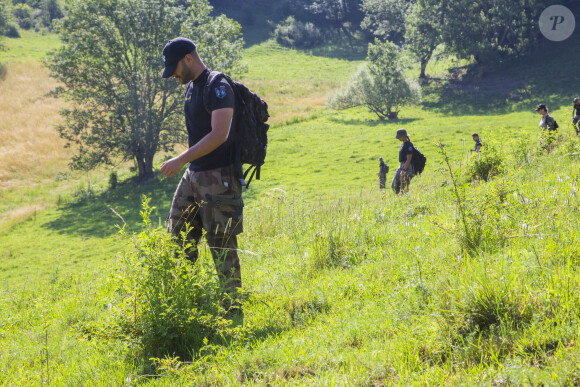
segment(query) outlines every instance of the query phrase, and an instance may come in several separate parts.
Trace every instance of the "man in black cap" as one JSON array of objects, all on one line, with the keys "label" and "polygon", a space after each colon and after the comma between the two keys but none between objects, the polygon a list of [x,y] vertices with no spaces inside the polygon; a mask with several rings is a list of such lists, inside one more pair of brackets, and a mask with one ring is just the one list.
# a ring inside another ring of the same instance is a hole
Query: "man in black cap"
[{"label": "man in black cap", "polygon": [[[243,213],[242,188],[239,171],[235,168],[235,144],[230,134],[235,131],[234,109],[235,105],[235,95],[229,83],[222,77],[216,79],[210,87],[208,104],[204,103],[204,90],[210,72],[197,53],[195,44],[191,40],[184,38],[176,38],[167,43],[163,50],[163,59],[165,66],[162,77],[166,78],[173,77],[186,86],[184,109],[186,126],[188,134],[189,148],[178,156],[162,163],[160,169],[163,174],[169,177],[175,176],[185,165],[189,164],[175,192],[168,220],[168,229],[185,245],[191,244],[187,250],[188,258],[194,263],[198,257],[197,245],[204,231],[222,285],[235,301],[236,288],[241,288],[241,272],[238,254],[237,235],[243,231]],[[225,306],[235,312],[241,312],[241,308],[236,301]],[[187,234],[184,241],[181,234]]]},{"label": "man in black cap", "polygon": [[481,148],[483,145],[479,136],[478,133],[473,133],[472,136],[473,141],[474,139],[475,145],[475,146],[473,150],[475,153],[480,152]]},{"label": "man in black cap", "polygon": [[415,174],[412,162],[414,147],[406,130],[404,129],[399,129],[396,134],[396,138],[403,143],[402,144],[399,153],[399,159],[400,165],[394,175],[391,186],[395,193],[403,193],[408,191],[410,181]]},{"label": "man in black cap", "polygon": [[379,174],[378,172],[379,180],[379,187],[380,189],[384,189],[386,184],[386,176],[389,171],[389,166],[384,162],[382,157],[380,157],[379,160]]},{"label": "man in black cap", "polygon": [[572,116],[573,118],[572,122],[575,129],[577,135],[579,135],[580,133],[580,127],[578,123],[579,123],[580,119],[580,98],[574,98],[573,100],[574,106],[573,104]]}]

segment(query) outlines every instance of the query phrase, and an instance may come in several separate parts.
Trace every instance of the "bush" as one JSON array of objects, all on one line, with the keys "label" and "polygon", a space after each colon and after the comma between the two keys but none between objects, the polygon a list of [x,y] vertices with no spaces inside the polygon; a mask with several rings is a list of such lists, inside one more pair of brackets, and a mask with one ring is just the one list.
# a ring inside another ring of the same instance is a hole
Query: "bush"
[{"label": "bush", "polygon": [[21,28],[27,30],[33,27],[34,23],[33,22],[33,9],[29,5],[25,4],[16,4],[13,8],[13,14],[18,23]]},{"label": "bush", "polygon": [[278,43],[286,47],[295,47],[310,48],[320,43],[323,38],[323,35],[320,30],[313,24],[309,22],[305,23],[298,21],[290,15],[288,18],[275,27],[274,36]]},{"label": "bush", "polygon": [[6,29],[6,33],[4,34],[8,37],[13,38],[20,38],[20,34],[17,26],[13,24],[9,24]]},{"label": "bush", "polygon": [[397,119],[401,106],[417,103],[422,99],[419,85],[414,81],[404,75],[404,68],[400,54],[400,50],[391,42],[381,43],[376,41],[375,44],[369,44],[368,57],[367,56],[368,65],[357,72],[350,80],[347,86],[334,95],[329,101],[329,107],[340,110],[357,106],[365,106],[382,120],[389,119]]},{"label": "bush", "polygon": [[211,274],[214,268],[199,262],[195,265],[186,260],[185,253],[164,229],[151,229],[149,216],[153,208],[148,207],[149,199],[144,198],[142,216],[145,230],[133,238],[132,243],[133,247],[121,260],[115,279],[118,298],[114,310],[117,329],[121,337],[131,343],[137,343],[140,354],[146,359],[154,357],[177,356],[183,359],[191,359],[197,355],[202,348],[210,343],[222,340],[231,330],[229,321],[224,319],[225,311],[220,305],[223,297],[218,285]]},{"label": "bush", "polygon": [[111,171],[109,178],[109,185],[110,189],[116,189],[116,188],[118,184],[118,175],[116,171]]},{"label": "bush", "polygon": [[469,181],[474,181],[479,180],[488,181],[495,176],[501,175],[505,171],[504,158],[493,144],[487,144],[482,147],[480,152],[471,155],[468,165],[468,177]]}]

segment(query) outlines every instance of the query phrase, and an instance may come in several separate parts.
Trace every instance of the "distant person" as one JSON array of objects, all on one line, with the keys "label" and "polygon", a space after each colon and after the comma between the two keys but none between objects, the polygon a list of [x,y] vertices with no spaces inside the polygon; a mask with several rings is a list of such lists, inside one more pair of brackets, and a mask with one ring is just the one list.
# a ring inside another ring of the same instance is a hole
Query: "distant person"
[{"label": "distant person", "polygon": [[572,123],[576,132],[577,136],[578,135],[580,134],[580,127],[579,123],[580,119],[580,98],[574,98],[573,100],[574,106],[573,104],[572,116],[573,118]]},{"label": "distant person", "polygon": [[475,153],[480,152],[481,148],[483,145],[479,136],[478,133],[473,133],[472,136],[473,141],[474,139],[475,145],[475,146],[473,150]]},{"label": "distant person", "polygon": [[548,107],[544,104],[539,104],[535,109],[542,117],[539,123],[539,128],[543,131],[542,136],[542,140],[543,148],[551,148],[553,142],[556,135],[558,126],[554,118],[548,114]]},{"label": "distant person", "polygon": [[[204,231],[214,262],[220,282],[226,291],[235,299],[235,291],[242,286],[240,265],[238,251],[237,235],[242,232],[243,220],[242,186],[239,178],[241,171],[236,170],[234,142],[230,133],[235,131],[234,109],[236,97],[229,83],[222,77],[218,78],[209,87],[213,89],[209,96],[209,112],[204,103],[204,90],[210,71],[199,56],[194,43],[187,38],[176,38],[167,43],[162,51],[165,68],[162,75],[163,78],[173,77],[186,86],[184,106],[185,122],[188,134],[189,148],[178,156],[162,163],[160,170],[165,176],[174,177],[184,165],[189,164],[175,191],[168,219],[168,231],[174,234],[180,243],[191,244],[186,251],[190,261],[195,262],[198,258],[198,244]],[[233,305],[224,305],[225,309],[241,314],[241,307],[235,301]],[[185,242],[181,240],[182,233],[187,233]]]},{"label": "distant person", "polygon": [[403,193],[408,191],[410,180],[415,176],[415,172],[412,163],[414,147],[406,130],[404,129],[399,129],[396,134],[396,138],[403,143],[402,144],[399,153],[399,159],[400,165],[394,175],[391,186],[395,193]]},{"label": "distant person", "polygon": [[535,110],[542,116],[541,120],[539,124],[539,128],[544,130],[555,131],[557,130],[556,122],[553,117],[550,116],[548,112],[548,107],[544,104],[538,104]]},{"label": "distant person", "polygon": [[380,189],[384,189],[386,185],[386,176],[389,171],[389,166],[384,162],[382,157],[380,157],[379,160],[379,170],[378,174],[379,178],[379,187]]}]

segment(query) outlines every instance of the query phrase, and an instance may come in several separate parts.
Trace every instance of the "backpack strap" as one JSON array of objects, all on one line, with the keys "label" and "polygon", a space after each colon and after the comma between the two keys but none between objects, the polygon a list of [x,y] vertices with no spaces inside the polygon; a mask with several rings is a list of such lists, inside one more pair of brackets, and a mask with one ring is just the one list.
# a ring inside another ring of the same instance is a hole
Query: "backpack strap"
[{"label": "backpack strap", "polygon": [[204,87],[203,98],[203,102],[205,107],[208,114],[211,114],[210,99],[210,95],[212,84],[219,78],[223,76],[226,76],[222,73],[217,71],[211,71]]},{"label": "backpack strap", "polygon": [[[211,115],[210,98],[210,94],[213,83],[223,77],[231,86],[233,91],[238,105],[242,102],[239,94],[235,88],[231,79],[226,75],[218,71],[211,71],[204,87],[203,96],[203,103],[207,112]],[[238,141],[237,127],[235,131],[229,134],[233,136],[234,156],[234,161],[235,173],[242,173],[243,170],[241,162],[241,147]],[[242,186],[249,187],[249,181],[245,181],[247,175],[251,167],[243,174],[243,178],[239,175],[240,182]],[[236,119],[235,115],[240,113],[234,110],[234,116],[232,120]],[[259,167],[256,177],[259,180]],[[254,176],[253,172],[250,179]]]}]

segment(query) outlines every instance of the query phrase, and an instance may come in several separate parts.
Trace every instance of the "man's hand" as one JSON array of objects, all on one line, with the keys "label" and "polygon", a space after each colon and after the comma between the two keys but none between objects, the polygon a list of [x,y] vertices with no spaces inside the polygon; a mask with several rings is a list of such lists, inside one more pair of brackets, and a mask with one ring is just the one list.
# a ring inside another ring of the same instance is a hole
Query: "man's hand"
[{"label": "man's hand", "polygon": [[185,163],[183,162],[182,161],[180,157],[179,156],[162,163],[160,167],[160,171],[166,176],[171,178],[173,177],[181,170]]}]

